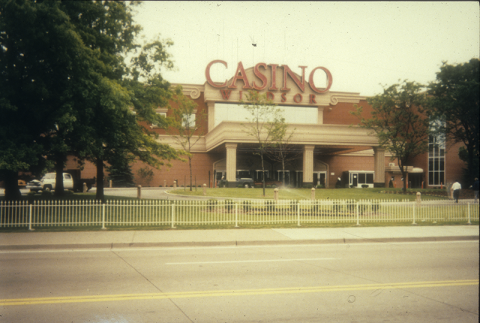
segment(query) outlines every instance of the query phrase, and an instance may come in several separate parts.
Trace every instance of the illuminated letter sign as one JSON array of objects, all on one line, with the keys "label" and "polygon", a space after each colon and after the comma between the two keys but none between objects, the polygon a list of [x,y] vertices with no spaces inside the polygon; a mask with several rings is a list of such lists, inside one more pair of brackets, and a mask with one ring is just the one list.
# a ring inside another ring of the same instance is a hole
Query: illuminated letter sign
[{"label": "illuminated letter sign", "polygon": [[267,69],[267,65],[264,63],[258,63],[254,68],[254,72],[255,76],[259,78],[263,83],[261,86],[257,86],[254,80],[253,84],[252,82],[252,86],[255,90],[259,90],[260,91],[265,89],[267,85],[267,77],[260,72],[259,68],[260,66],[264,68],[265,70]]},{"label": "illuminated letter sign", "polygon": [[[309,79],[309,83],[310,87],[314,92],[318,93],[322,93],[326,92],[331,88],[333,79],[332,80],[332,76],[329,70],[323,67],[316,67],[310,74]],[[326,73],[327,77],[327,81],[328,83],[326,88],[322,90],[315,87],[314,80],[314,74],[317,69],[321,69],[322,70]]]},{"label": "illuminated letter sign", "polygon": [[222,63],[226,68],[228,67],[226,62],[221,60],[214,60],[207,65],[205,73],[208,84],[209,84],[213,87],[218,88],[222,88],[226,86],[227,84],[227,80],[222,84],[218,84],[212,81],[211,77],[210,76],[210,68],[213,64],[218,63]]},{"label": "illuminated letter sign", "polygon": [[305,70],[306,66],[299,66],[302,70],[302,78],[300,81],[297,77],[291,70],[287,65],[282,65],[284,72],[283,86],[282,91],[290,91],[290,88],[287,88],[287,76],[288,74],[291,78],[296,84],[303,93],[305,90]]},{"label": "illuminated letter sign", "polygon": [[[232,88],[230,89],[236,88],[236,83],[238,79],[239,79],[243,80],[244,84],[243,89],[249,89],[251,88],[249,84],[248,79],[245,72],[242,62],[239,62],[238,64],[236,73],[234,78],[231,84],[228,88]],[[240,73],[240,77],[239,75]]]},{"label": "illuminated letter sign", "polygon": [[[253,89],[259,91],[266,90],[268,98],[275,99],[275,91],[282,91],[279,101],[283,103],[292,100],[296,103],[301,103],[303,100],[303,95],[298,93],[288,97],[286,95],[291,89],[287,87],[287,79],[290,78],[296,85],[301,92],[308,95],[308,104],[317,104],[315,94],[309,94],[305,93],[305,86],[306,82],[305,73],[307,66],[299,66],[302,71],[301,78],[296,74],[286,65],[282,65],[283,71],[283,81],[282,86],[279,90],[276,83],[277,79],[277,70],[278,64],[273,64],[259,63],[254,66],[253,71],[254,79],[251,85],[242,63],[238,63],[236,72],[228,86],[228,80],[222,83],[216,83],[211,79],[210,70],[213,64],[219,63],[224,65],[227,69],[227,63],[222,60],[214,60],[207,65],[205,72],[207,83],[212,87],[220,89],[221,95],[224,100],[229,100],[232,89],[237,89],[237,81],[240,80],[244,83],[242,89]],[[318,94],[324,93],[329,91],[332,85],[333,79],[329,70],[324,67],[316,67],[310,73],[308,81],[310,87],[312,91]],[[326,75],[327,82],[325,88],[318,88],[315,84],[314,78],[316,70],[322,70]],[[267,77],[268,69],[270,67],[270,85]],[[239,94],[240,101],[242,97],[242,90]]]},{"label": "illuminated letter sign", "polygon": [[278,88],[276,86],[276,66],[277,68],[278,64],[271,64],[269,65],[271,68],[271,88],[270,86],[269,90],[278,90]]}]

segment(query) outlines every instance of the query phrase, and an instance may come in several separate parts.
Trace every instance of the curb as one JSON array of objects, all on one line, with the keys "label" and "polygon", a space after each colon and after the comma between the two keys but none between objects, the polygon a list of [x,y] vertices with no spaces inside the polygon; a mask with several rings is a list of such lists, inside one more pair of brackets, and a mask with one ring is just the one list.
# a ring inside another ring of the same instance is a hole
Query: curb
[{"label": "curb", "polygon": [[230,247],[241,246],[256,246],[279,245],[295,245],[318,244],[344,244],[367,243],[384,243],[407,242],[431,242],[454,241],[478,241],[480,236],[450,236],[446,237],[418,237],[396,238],[380,238],[358,239],[335,239],[313,240],[294,240],[250,241],[224,241],[202,242],[177,242],[127,243],[103,243],[81,244],[56,244],[34,245],[6,245],[0,246],[0,251],[24,251],[47,250],[64,250],[87,249],[107,249],[112,250],[116,249],[139,248],[152,248],[159,247],[163,248],[186,247],[219,247],[226,246]]}]

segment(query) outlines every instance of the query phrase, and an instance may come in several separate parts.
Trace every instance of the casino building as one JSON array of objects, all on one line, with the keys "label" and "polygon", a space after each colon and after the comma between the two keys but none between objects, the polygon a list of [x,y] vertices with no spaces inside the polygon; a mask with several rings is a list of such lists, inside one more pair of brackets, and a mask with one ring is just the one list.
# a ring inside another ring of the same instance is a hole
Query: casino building
[{"label": "casino building", "polygon": [[[369,116],[371,109],[364,96],[357,93],[329,91],[334,79],[327,68],[299,66],[294,73],[288,65],[259,63],[253,67],[245,68],[241,62],[237,64],[236,72],[231,78],[219,83],[212,80],[210,69],[227,67],[227,61],[216,60],[209,63],[205,70],[206,83],[202,84],[182,84],[183,93],[197,104],[195,114],[190,117],[191,122],[201,122],[200,140],[192,147],[192,164],[195,185],[205,184],[209,187],[215,187],[222,176],[231,188],[237,186],[239,178],[250,178],[259,183],[262,178],[260,158],[257,153],[259,143],[245,132],[245,115],[241,101],[249,90],[255,90],[266,94],[274,103],[283,108],[288,126],[287,133],[293,133],[289,143],[294,147],[294,157],[288,161],[283,172],[281,162],[266,158],[265,163],[265,176],[267,181],[283,181],[294,187],[308,187],[321,185],[328,188],[340,187],[388,187],[391,181],[395,187],[403,187],[400,170],[396,161],[383,149],[379,147],[377,138],[368,131],[357,126],[359,120],[348,112],[355,110],[355,105],[362,106],[365,118]],[[431,136],[428,152],[413,159],[408,166],[408,185],[412,188],[445,186],[461,177],[463,163],[458,157],[458,146],[448,148]],[[139,170],[147,166],[136,162],[132,167],[137,183],[143,186],[172,186],[175,180],[180,187],[189,183],[189,163],[174,160],[171,167],[164,167],[160,170],[152,169],[153,175],[148,178],[139,176]],[[162,129],[151,126],[159,135],[159,140],[176,148],[180,148],[174,139]],[[166,108],[159,108],[156,112],[168,116],[172,113]],[[327,79],[321,85],[314,82],[319,79]],[[207,116],[201,119],[196,116],[201,114]]]}]

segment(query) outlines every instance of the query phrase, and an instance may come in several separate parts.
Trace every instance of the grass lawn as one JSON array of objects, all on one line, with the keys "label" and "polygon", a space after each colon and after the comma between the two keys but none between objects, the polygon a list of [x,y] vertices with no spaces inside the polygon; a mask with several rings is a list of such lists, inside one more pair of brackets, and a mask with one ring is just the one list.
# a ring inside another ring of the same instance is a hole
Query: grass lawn
[{"label": "grass lawn", "polygon": [[[441,190],[412,189],[407,191],[408,194],[401,194],[401,189],[389,189],[388,191],[396,192],[396,194],[385,194],[386,189],[382,188],[350,189],[347,188],[343,189],[315,189],[315,199],[354,200],[367,200],[371,199],[380,200],[387,200],[396,199],[401,200],[405,199],[414,201],[416,198],[416,191],[422,192],[422,200],[426,200],[445,199],[445,197],[434,196],[430,194],[436,191],[441,192]],[[274,189],[270,188],[266,188],[264,197],[262,188],[206,188],[206,195],[213,198],[218,197],[256,199],[274,199]],[[311,189],[281,188],[279,191],[279,199],[296,200],[307,199],[311,199]],[[170,191],[170,193],[174,194],[190,196],[203,196],[203,189],[194,190],[191,192],[182,188]]]}]

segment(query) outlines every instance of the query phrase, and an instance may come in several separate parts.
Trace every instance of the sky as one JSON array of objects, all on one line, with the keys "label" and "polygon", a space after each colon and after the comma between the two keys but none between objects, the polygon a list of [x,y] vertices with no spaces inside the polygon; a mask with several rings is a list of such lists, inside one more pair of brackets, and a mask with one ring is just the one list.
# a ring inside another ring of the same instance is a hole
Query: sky
[{"label": "sky", "polygon": [[205,84],[205,67],[210,62],[217,59],[227,61],[228,68],[216,63],[211,72],[213,81],[222,83],[234,76],[238,62],[242,62],[245,69],[259,63],[287,65],[296,73],[301,74],[300,66],[306,66],[306,78],[315,67],[323,66],[331,72],[333,81],[330,91],[341,91],[358,93],[365,96],[380,94],[384,87],[406,80],[414,81],[424,84],[435,80],[443,61],[453,64],[464,63],[473,58],[479,58],[480,22],[478,1],[452,2],[307,2],[272,2],[234,1],[230,2],[152,1],[136,6],[135,21],[142,26],[145,40],[152,40],[158,37],[172,40],[175,44],[167,50],[173,56],[175,70],[161,73],[171,83]]}]

